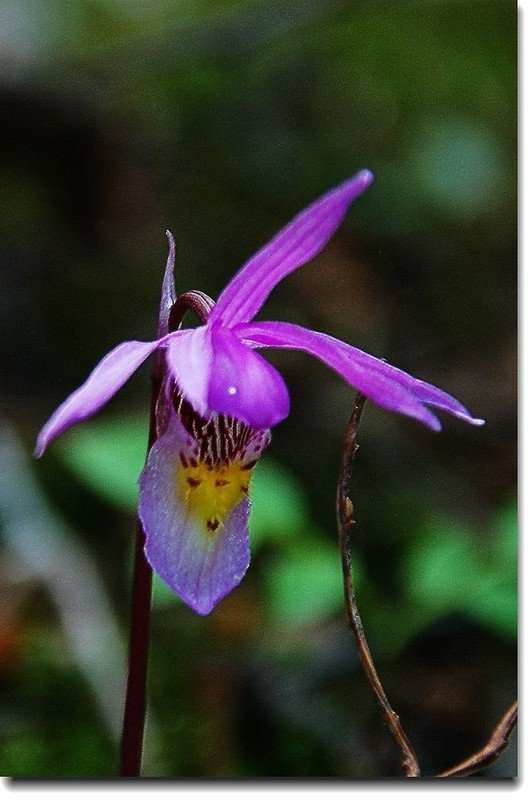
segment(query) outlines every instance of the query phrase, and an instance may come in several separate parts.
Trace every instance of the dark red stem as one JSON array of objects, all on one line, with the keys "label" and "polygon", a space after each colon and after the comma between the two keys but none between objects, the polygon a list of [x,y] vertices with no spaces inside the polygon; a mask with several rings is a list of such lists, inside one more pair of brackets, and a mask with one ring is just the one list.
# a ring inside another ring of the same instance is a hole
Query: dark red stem
[{"label": "dark red stem", "polygon": [[[128,671],[121,748],[121,777],[140,777],[141,767],[147,701],[146,697],[150,627],[152,584],[152,570],[144,554],[145,536],[140,519],[138,518],[136,535],[131,614]],[[191,309],[204,323],[214,304],[210,298],[201,292],[193,291],[180,295],[173,304],[169,314],[168,325],[169,332],[178,329],[186,312]],[[156,408],[164,374],[164,364],[163,353],[157,352],[153,369],[149,436],[147,454],[157,438]]]},{"label": "dark red stem", "polygon": [[[141,522],[138,517],[136,534],[132,594],[128,672],[121,749],[121,777],[140,777],[141,768],[146,708],[146,695],[150,626],[152,583],[152,570],[144,554],[145,537]],[[159,366],[160,359],[156,357],[152,380],[152,392],[149,437],[147,455],[156,437],[156,405],[160,387]]]},{"label": "dark red stem", "polygon": [[152,577],[152,570],[144,555],[144,534],[139,519],[136,538],[129,652],[129,668],[123,726],[120,773],[122,777],[140,777],[145,717],[146,713],[146,688],[150,626],[150,616]]}]

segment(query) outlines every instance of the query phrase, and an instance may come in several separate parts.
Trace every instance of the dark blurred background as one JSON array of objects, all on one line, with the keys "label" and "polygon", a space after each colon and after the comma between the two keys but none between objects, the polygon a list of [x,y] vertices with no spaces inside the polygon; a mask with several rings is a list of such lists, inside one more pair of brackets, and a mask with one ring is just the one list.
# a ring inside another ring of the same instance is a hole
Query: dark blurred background
[{"label": "dark blurred background", "polygon": [[[239,266],[298,210],[361,167],[373,169],[377,180],[321,255],[274,290],[262,317],[288,320],[333,334],[449,391],[488,423],[479,430],[447,417],[440,435],[369,405],[363,419],[351,491],[356,508],[354,559],[359,606],[380,676],[428,775],[449,767],[481,746],[516,693],[516,4],[502,0],[417,0],[399,4],[388,0],[194,0],[75,0],[1,0],[0,5],[0,203],[2,404],[0,426],[0,770],[3,775],[45,777],[115,776],[123,698],[137,476],[144,460],[149,404],[149,369],[144,367],[99,416],[59,440],[38,464],[30,457],[36,434],[57,404],[78,385],[105,352],[124,339],[154,339],[160,285],[167,252],[166,227],[177,236],[177,290],[200,289],[215,297]],[[374,777],[401,775],[396,751],[365,682],[345,620],[334,517],[334,500],[344,429],[355,393],[326,368],[300,353],[270,354],[291,387],[292,407],[255,474],[252,521],[253,561],[244,583],[207,618],[196,616],[155,582],[145,776]],[[507,778],[517,771],[513,745],[484,775]]]}]

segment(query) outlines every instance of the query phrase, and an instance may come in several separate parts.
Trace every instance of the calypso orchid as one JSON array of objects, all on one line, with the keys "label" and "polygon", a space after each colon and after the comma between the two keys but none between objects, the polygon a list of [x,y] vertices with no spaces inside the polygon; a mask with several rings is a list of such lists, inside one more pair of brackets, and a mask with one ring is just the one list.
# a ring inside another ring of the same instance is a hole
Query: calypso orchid
[{"label": "calypso orchid", "polygon": [[373,175],[364,169],[349,180],[322,196],[298,215],[240,269],[215,302],[204,300],[203,324],[196,328],[170,330],[170,312],[176,300],[173,287],[174,243],[172,239],[162,293],[158,339],[151,342],[125,341],[107,354],[82,385],[62,403],[39,433],[35,453],[39,457],[55,437],[100,409],[154,350],[161,368],[160,388],[155,409],[156,425],[155,439],[140,479],[139,513],[146,539],[145,554],[152,567],[183,601],[200,614],[208,614],[241,580],[249,564],[248,520],[250,505],[248,494],[252,470],[270,439],[270,429],[289,414],[289,394],[281,374],[256,351],[261,348],[286,348],[305,351],[321,360],[372,401],[389,410],[413,417],[437,431],[442,425],[429,406],[440,409],[474,425],[482,424],[458,401],[441,390],[328,335],[285,322],[253,321],[271,291],[283,278],[318,254],[340,225],[351,203],[372,183]]}]

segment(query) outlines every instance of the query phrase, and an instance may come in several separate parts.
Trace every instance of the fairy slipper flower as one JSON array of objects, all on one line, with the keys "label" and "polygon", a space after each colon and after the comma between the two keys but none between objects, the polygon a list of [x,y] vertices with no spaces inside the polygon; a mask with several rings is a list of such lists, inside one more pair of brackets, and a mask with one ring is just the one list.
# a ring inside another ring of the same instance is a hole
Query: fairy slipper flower
[{"label": "fairy slipper flower", "polygon": [[252,470],[270,439],[270,429],[289,414],[289,394],[281,374],[256,351],[261,348],[287,348],[305,351],[322,361],[379,406],[415,418],[437,431],[442,425],[430,407],[443,410],[472,424],[480,424],[460,402],[443,391],[333,337],[289,323],[253,321],[273,288],[287,275],[317,255],[339,227],[351,203],[372,183],[373,175],[366,169],[309,205],[238,271],[214,304],[199,293],[189,293],[202,299],[202,324],[198,328],[170,330],[170,313],[176,303],[173,287],[174,247],[172,237],[162,293],[158,339],[151,342],[128,341],[119,345],[104,357],[81,387],[64,401],[39,433],[35,454],[40,456],[53,438],[100,409],[150,354],[156,351],[159,381],[155,437],[140,479],[139,512],[146,538],[145,553],[151,565],[179,597],[200,614],[206,614],[241,581],[249,562],[248,520],[250,505],[248,495]]}]

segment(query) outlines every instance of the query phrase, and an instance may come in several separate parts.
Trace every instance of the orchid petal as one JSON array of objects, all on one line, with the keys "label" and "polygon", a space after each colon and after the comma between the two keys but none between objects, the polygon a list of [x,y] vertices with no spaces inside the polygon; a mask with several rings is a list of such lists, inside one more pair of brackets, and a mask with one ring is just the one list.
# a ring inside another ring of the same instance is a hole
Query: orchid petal
[{"label": "orchid petal", "polygon": [[317,255],[342,223],[349,206],[373,181],[372,172],[364,169],[346,182],[326,193],[300,213],[263,248],[250,258],[230,282],[221,294],[209,319],[229,326],[251,320],[258,312],[274,287],[287,275]]},{"label": "orchid petal", "polygon": [[483,424],[483,420],[473,418],[469,411],[456,399],[432,385],[416,379],[399,369],[330,336],[303,328],[294,324],[278,322],[258,322],[235,326],[233,332],[243,340],[255,346],[298,349],[310,353],[332,368],[349,383],[379,405],[390,410],[416,418],[435,430],[441,429],[441,422],[425,405],[431,405],[446,411],[474,425]]},{"label": "orchid petal", "polygon": [[208,403],[211,410],[240,420],[255,429],[271,428],[289,414],[289,394],[283,378],[276,369],[258,354],[244,344],[228,329],[214,328],[212,333],[213,357],[210,373]]},{"label": "orchid petal", "polygon": [[207,416],[210,411],[208,403],[208,393],[213,351],[211,340],[211,329],[207,326],[201,326],[195,329],[187,329],[179,332],[183,335],[169,343],[166,352],[166,359],[168,368],[175,380],[182,394],[200,415]]},{"label": "orchid petal", "polygon": [[39,458],[53,439],[77,423],[91,416],[104,406],[154,350],[180,336],[185,332],[174,332],[161,339],[151,342],[130,341],[122,343],[108,353],[94,369],[85,382],[60,405],[42,429],[38,436],[34,455]]},{"label": "orchid petal", "polygon": [[250,559],[248,529],[249,501],[246,496],[234,507],[218,529],[212,532],[204,527],[203,520],[185,500],[178,488],[178,471],[182,466],[179,453],[188,455],[193,441],[173,412],[169,426],[151,448],[147,463],[140,477],[139,513],[146,539],[145,551],[147,559],[153,568],[176,594],[198,614],[208,614],[223,597],[239,584],[247,569]]}]

